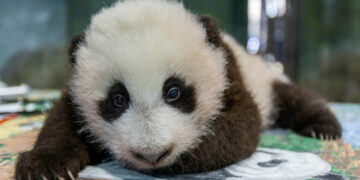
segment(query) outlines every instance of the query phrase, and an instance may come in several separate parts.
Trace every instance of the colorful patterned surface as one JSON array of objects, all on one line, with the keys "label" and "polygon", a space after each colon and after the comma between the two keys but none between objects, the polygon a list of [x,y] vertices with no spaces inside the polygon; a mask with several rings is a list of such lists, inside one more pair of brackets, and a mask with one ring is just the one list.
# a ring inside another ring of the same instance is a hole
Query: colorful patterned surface
[{"label": "colorful patterned surface", "polygon": [[323,141],[315,139],[303,137],[296,134],[292,132],[285,132],[286,135],[282,134],[273,134],[273,132],[267,132],[266,135],[262,135],[262,137],[259,146],[263,147],[272,148],[276,148],[294,151],[299,152],[311,152],[318,155],[332,166],[331,172],[338,174],[343,175],[350,178],[360,179],[360,149],[357,149],[342,140],[334,141]]},{"label": "colorful patterned surface", "polygon": [[1,124],[0,125],[0,179],[3,180],[11,179],[12,174],[13,176],[14,164],[15,160],[18,154],[23,151],[30,149],[36,138],[45,118],[45,115],[33,115],[31,116],[19,116],[15,119],[9,120]]},{"label": "colorful patterned surface", "polygon": [[263,133],[259,146],[262,147],[286,149],[287,150],[305,152],[312,152],[318,155],[327,162],[331,164],[332,168],[331,172],[343,175],[351,179],[360,179],[360,105],[356,104],[331,104],[331,108],[335,113],[342,125],[343,131],[342,139],[337,141],[324,141],[300,136],[290,131],[276,130],[267,131]]},{"label": "colorful patterned surface", "polygon": [[330,173],[331,165],[320,158],[320,157],[313,153],[303,152],[298,152],[269,148],[258,148],[256,152],[249,158],[243,160],[221,169],[205,173],[180,175],[163,175],[159,174],[150,176],[123,168],[123,165],[114,161],[104,163],[96,167],[92,166],[88,166],[85,170],[80,173],[80,177],[94,178],[123,179],[137,179],[141,180],[145,179],[152,180],[168,179],[177,180],[189,179],[194,180],[220,180],[224,179],[231,180],[229,179],[244,180],[263,180],[270,179],[274,180],[285,179],[300,179],[316,178],[320,175],[333,176],[339,179],[343,179],[342,175],[337,175]]},{"label": "colorful patterned surface", "polygon": [[[310,138],[299,136],[292,132],[283,130],[273,130],[264,132],[260,142],[259,147],[274,149],[282,149],[297,152],[310,152],[319,157],[331,165],[331,171],[325,174],[315,176],[311,179],[344,179],[345,177],[351,179],[360,179],[360,105],[354,104],[331,104],[331,107],[339,119],[343,127],[343,139],[338,141],[322,141]],[[0,124],[0,179],[10,179],[13,173],[14,165],[15,160],[19,152],[30,149],[36,137],[45,117],[44,115],[32,115],[30,116],[20,116],[15,119],[10,120]],[[145,177],[138,173],[122,169],[118,171],[122,173],[122,178],[135,178],[140,179]],[[210,173],[201,175],[195,175],[191,178],[202,179],[211,177],[217,175],[215,171]],[[97,167],[107,169],[104,164]],[[146,179],[153,179],[153,178],[146,176]],[[176,179],[176,176],[170,179]],[[224,176],[218,177],[225,178]]]}]

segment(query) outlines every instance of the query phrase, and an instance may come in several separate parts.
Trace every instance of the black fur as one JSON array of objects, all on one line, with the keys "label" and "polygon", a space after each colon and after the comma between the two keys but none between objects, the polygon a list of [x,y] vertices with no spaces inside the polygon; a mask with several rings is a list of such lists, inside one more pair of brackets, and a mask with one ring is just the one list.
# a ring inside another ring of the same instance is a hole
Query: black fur
[{"label": "black fur", "polygon": [[[118,118],[128,109],[130,101],[130,97],[128,92],[126,88],[121,82],[117,82],[110,88],[107,94],[107,97],[103,100],[98,103],[99,111],[101,116],[106,120],[110,122]],[[116,95],[120,95],[124,96],[127,101],[126,105],[125,106],[121,108],[115,107],[113,101],[115,96],[118,96]]]},{"label": "black fur", "polygon": [[217,24],[216,20],[212,17],[208,15],[202,15],[199,20],[200,22],[203,26],[206,32],[207,36],[207,40],[209,44],[215,47],[219,47],[221,41],[220,34],[217,28]]},{"label": "black fur", "polygon": [[78,131],[84,124],[77,124],[82,119],[72,102],[71,98],[67,91],[65,91],[61,99],[54,107],[48,116],[44,126],[39,135],[34,147],[31,151],[24,152],[20,154],[16,164],[15,179],[22,180],[27,179],[38,180],[42,179],[43,176],[50,180],[56,179],[59,177],[66,179],[71,179],[67,171],[71,172],[76,177],[79,171],[83,169],[86,165],[99,163],[103,158],[107,156],[106,152],[101,151],[98,145],[91,143],[91,138],[86,133],[82,134],[77,133]]},{"label": "black fur", "polygon": [[180,110],[185,113],[191,113],[195,108],[195,91],[193,87],[191,86],[186,86],[184,82],[184,81],[174,77],[171,77],[165,81],[163,88],[163,97],[165,101],[167,94],[167,93],[172,87],[176,87],[179,88],[180,92],[180,96],[178,100],[171,102],[166,102],[170,105]]},{"label": "black fur", "polygon": [[307,136],[314,136],[317,138],[332,139],[336,139],[340,138],[342,132],[341,127],[333,113],[328,108],[325,100],[315,93],[307,89],[301,87],[295,84],[281,83],[283,82],[276,81],[273,85],[274,91],[276,95],[279,111],[278,118],[276,121],[276,125],[282,128],[289,128],[302,135]]},{"label": "black fur", "polygon": [[76,57],[75,57],[76,55],[75,54],[79,47],[80,43],[83,43],[85,38],[83,33],[78,35],[74,36],[71,41],[69,48],[68,54],[71,66],[73,67],[76,62]]}]

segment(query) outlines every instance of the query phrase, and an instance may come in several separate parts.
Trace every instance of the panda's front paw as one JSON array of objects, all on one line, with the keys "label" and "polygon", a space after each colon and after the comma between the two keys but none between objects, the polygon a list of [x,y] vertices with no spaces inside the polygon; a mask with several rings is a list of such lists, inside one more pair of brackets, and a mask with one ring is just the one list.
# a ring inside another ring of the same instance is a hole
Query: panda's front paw
[{"label": "panda's front paw", "polygon": [[306,136],[316,138],[323,140],[336,140],[341,138],[342,130],[340,126],[340,125],[329,123],[321,123],[317,124],[313,124],[307,127],[299,132],[300,134]]},{"label": "panda's front paw", "polygon": [[80,170],[85,167],[87,161],[85,161],[79,157],[74,156],[67,154],[62,154],[54,153],[43,151],[30,151],[21,153],[17,162],[15,173],[15,179],[20,180],[35,180],[39,179],[44,180],[44,179],[49,180],[57,179],[72,180],[76,178]]}]

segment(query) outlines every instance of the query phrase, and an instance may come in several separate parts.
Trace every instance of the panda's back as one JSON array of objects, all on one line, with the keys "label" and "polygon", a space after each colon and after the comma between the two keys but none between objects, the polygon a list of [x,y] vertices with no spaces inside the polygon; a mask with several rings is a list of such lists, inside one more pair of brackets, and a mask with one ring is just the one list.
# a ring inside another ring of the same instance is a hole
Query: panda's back
[{"label": "panda's back", "polygon": [[249,54],[242,46],[238,44],[234,38],[227,34],[223,34],[222,38],[224,43],[227,44],[233,53],[236,59],[239,70],[242,75],[245,85],[253,96],[256,103],[259,109],[262,120],[262,129],[266,128],[272,125],[276,116],[276,111],[277,111],[273,89],[273,82],[276,80],[288,83],[289,81],[285,74],[283,73],[282,69],[270,64],[267,64],[261,56]]}]

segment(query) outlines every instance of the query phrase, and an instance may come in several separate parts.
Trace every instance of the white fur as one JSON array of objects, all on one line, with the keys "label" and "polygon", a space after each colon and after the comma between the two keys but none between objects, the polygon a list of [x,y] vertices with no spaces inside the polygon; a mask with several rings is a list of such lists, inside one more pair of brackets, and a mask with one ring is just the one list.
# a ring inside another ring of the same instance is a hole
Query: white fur
[{"label": "white fur", "polygon": [[233,52],[239,66],[239,70],[243,76],[245,85],[253,96],[255,101],[258,106],[262,120],[262,127],[263,129],[268,127],[274,123],[274,119],[276,115],[276,110],[274,102],[274,95],[272,83],[276,80],[278,80],[286,83],[290,82],[283,72],[276,71],[267,65],[263,59],[259,56],[250,54],[241,46],[230,36],[226,34],[223,34],[223,40],[230,48]]},{"label": "white fur", "polygon": [[[207,133],[209,120],[217,114],[222,107],[221,100],[222,92],[226,88],[225,61],[222,51],[214,49],[207,44],[205,31],[192,14],[184,10],[183,5],[174,1],[156,0],[134,0],[130,1],[120,2],[109,8],[104,9],[92,18],[90,26],[86,33],[86,44],[80,46],[76,55],[77,61],[70,86],[75,102],[80,105],[80,109],[89,125],[87,127],[117,158],[125,160],[140,168],[153,168],[153,166],[139,161],[130,155],[130,150],[142,153],[159,153],[166,147],[172,144],[174,148],[172,154],[157,166],[164,166],[173,162],[177,155],[195,146],[198,142],[199,137]],[[181,78],[195,87],[196,99],[196,107],[194,112],[187,114],[169,106],[162,100],[162,88],[166,79],[174,75]],[[116,81],[121,81],[126,87],[130,95],[130,108],[118,119],[109,124],[99,115],[97,102],[105,98],[108,89]]]},{"label": "white fur", "polygon": [[[174,161],[178,155],[199,143],[199,137],[207,133],[209,121],[218,114],[222,106],[221,101],[222,93],[227,86],[225,67],[225,59],[221,50],[210,47],[206,42],[206,33],[202,26],[191,13],[187,12],[181,4],[173,1],[157,0],[134,0],[130,1],[120,2],[109,8],[104,9],[92,18],[91,24],[86,33],[86,44],[81,45],[76,55],[77,61],[70,86],[75,102],[80,105],[80,109],[89,125],[84,129],[91,131],[117,158],[125,160],[139,168],[153,168],[153,166],[137,160],[129,152],[133,151],[144,153],[159,153],[170,145],[174,146],[173,153],[156,167],[168,165]],[[274,105],[272,88],[271,83],[276,79],[287,82],[287,78],[281,73],[274,73],[262,60],[259,56],[250,55],[228,35],[223,35],[223,41],[229,45],[235,56],[247,88],[252,94],[260,110],[264,129],[272,123],[271,116]],[[195,86],[196,107],[194,112],[187,114],[167,105],[162,98],[162,88],[165,80],[171,76],[176,76],[185,80],[189,84]],[[130,95],[130,107],[116,120],[111,123],[107,122],[99,115],[98,102],[106,97],[107,91],[116,81],[122,82],[126,87]]]}]

